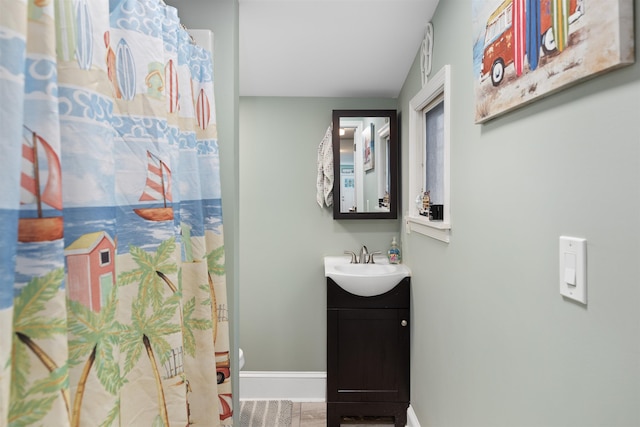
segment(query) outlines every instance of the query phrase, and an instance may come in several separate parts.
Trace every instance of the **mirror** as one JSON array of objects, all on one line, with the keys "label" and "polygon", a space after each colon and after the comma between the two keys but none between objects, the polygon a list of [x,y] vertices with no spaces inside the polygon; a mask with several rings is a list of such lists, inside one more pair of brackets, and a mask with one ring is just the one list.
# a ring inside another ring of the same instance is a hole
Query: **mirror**
[{"label": "mirror", "polygon": [[334,185],[333,189],[334,199],[334,219],[397,219],[399,191],[398,187],[399,153],[397,134],[397,110],[333,110],[333,131]]}]

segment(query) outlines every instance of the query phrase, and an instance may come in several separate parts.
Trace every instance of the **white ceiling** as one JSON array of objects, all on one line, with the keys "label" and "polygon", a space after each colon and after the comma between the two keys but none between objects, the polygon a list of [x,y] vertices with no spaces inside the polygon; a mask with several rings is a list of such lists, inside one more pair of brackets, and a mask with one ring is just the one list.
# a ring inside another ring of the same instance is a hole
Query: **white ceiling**
[{"label": "white ceiling", "polygon": [[287,96],[330,97],[378,97],[393,98],[397,96],[420,47],[426,25],[431,19],[439,0],[239,0],[239,90],[241,96]]}]

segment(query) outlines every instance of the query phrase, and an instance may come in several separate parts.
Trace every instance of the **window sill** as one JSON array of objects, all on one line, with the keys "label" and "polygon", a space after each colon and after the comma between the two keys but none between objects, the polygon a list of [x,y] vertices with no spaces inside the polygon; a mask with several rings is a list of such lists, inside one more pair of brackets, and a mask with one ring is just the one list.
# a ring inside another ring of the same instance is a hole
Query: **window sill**
[{"label": "window sill", "polygon": [[416,232],[443,242],[449,243],[450,237],[451,223],[440,221],[432,221],[424,217],[407,216],[405,217],[406,231],[407,233]]}]

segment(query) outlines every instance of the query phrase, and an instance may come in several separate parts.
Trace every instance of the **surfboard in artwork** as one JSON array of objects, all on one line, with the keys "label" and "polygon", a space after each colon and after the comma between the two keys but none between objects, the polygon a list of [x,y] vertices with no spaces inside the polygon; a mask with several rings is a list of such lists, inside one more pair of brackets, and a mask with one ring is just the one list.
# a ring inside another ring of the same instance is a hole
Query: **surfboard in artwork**
[{"label": "surfboard in artwork", "polygon": [[57,57],[63,61],[70,61],[74,58],[76,49],[76,42],[77,38],[76,33],[76,17],[72,0],[60,0],[54,3],[56,10],[56,18],[58,22],[56,26],[56,41]]},{"label": "surfboard in artwork", "polygon": [[130,47],[124,38],[121,38],[116,49],[116,72],[118,85],[123,99],[128,100],[133,100],[136,92],[135,83],[135,74],[136,76],[135,62]]},{"label": "surfboard in artwork", "polygon": [[76,36],[76,59],[80,68],[85,70],[89,70],[92,64],[93,48],[93,33],[91,17],[89,10],[89,5],[87,0],[81,0],[77,3],[76,10],[76,19],[77,23]]},{"label": "surfboard in artwork", "polygon": [[200,89],[196,104],[196,108],[197,122],[201,129],[206,129],[209,124],[211,116],[211,112],[210,103],[204,89]]},{"label": "surfboard in artwork", "polygon": [[513,40],[514,58],[514,64],[516,75],[518,76],[522,75],[526,50],[526,27],[525,0],[513,0],[512,9]]},{"label": "surfboard in artwork", "polygon": [[553,34],[556,48],[560,53],[568,46],[568,41],[570,6],[570,0],[551,0],[551,10]]},{"label": "surfboard in artwork", "polygon": [[535,70],[538,66],[540,51],[541,36],[540,31],[540,21],[541,7],[540,0],[527,0],[526,7],[526,35],[527,57],[530,70]]},{"label": "surfboard in artwork", "polygon": [[176,67],[175,61],[173,59],[169,59],[169,60],[165,66],[165,81],[166,87],[167,109],[169,113],[174,113],[178,111],[179,84],[178,79],[178,73]]}]

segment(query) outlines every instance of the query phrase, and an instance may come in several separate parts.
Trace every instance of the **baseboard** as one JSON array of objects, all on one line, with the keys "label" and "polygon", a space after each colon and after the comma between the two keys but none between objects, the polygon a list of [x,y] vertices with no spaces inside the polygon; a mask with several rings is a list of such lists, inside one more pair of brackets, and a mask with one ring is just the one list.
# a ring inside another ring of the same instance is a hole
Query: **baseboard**
[{"label": "baseboard", "polygon": [[[326,372],[262,371],[240,371],[239,380],[240,400],[290,400],[296,402],[324,402],[326,398]],[[421,427],[413,408],[410,405],[407,412],[407,427]]]},{"label": "baseboard", "polygon": [[420,427],[420,424],[414,411],[412,406],[410,405],[407,412],[407,427]]}]

